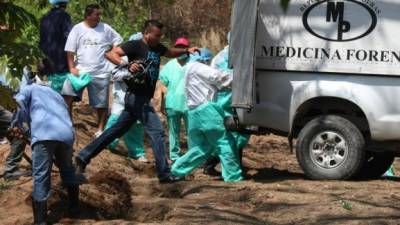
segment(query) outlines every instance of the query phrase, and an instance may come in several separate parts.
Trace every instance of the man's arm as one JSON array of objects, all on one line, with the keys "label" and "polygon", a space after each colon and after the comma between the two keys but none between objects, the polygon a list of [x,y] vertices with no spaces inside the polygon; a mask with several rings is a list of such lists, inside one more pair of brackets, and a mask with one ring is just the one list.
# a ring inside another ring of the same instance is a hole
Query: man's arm
[{"label": "man's arm", "polygon": [[123,51],[121,47],[117,46],[113,46],[113,48],[105,54],[106,58],[111,62],[116,65],[126,65],[128,62],[122,59],[121,57],[126,55],[124,51]]},{"label": "man's arm", "polygon": [[79,70],[75,67],[74,58],[74,53],[72,52],[67,51],[66,53],[67,55],[67,59],[70,72],[71,73],[76,76],[79,76]]},{"label": "man's arm", "polygon": [[18,109],[12,120],[12,126],[23,127],[23,123],[28,123],[29,119],[29,112],[28,112],[31,99],[31,96],[32,88],[30,85],[22,88],[19,92],[15,97],[15,99],[18,105]]},{"label": "man's arm", "polygon": [[[119,46],[114,46],[112,49],[105,54],[106,58],[110,61],[116,65],[125,65],[129,63],[121,58],[121,57],[126,55],[126,54],[123,49]],[[133,63],[129,68],[130,71],[132,72],[136,72],[140,70],[140,65],[136,63]]]},{"label": "man's arm", "polygon": [[199,50],[199,48],[197,47],[193,47],[191,48],[183,48],[185,49],[179,48],[172,48],[168,49],[164,55],[165,57],[170,58],[175,58],[184,54],[192,54]]},{"label": "man's arm", "polygon": [[79,76],[79,71],[76,69],[74,59],[74,54],[76,53],[78,46],[77,40],[76,35],[77,37],[76,30],[74,27],[68,35],[67,41],[65,45],[64,50],[66,52],[67,56],[67,60],[70,72],[71,73],[76,76]]}]

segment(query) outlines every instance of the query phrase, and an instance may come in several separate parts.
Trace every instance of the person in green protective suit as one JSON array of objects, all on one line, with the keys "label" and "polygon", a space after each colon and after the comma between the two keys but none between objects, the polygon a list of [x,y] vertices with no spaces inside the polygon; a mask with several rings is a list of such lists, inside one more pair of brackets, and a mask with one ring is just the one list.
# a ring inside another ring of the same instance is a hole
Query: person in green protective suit
[{"label": "person in green protective suit", "polygon": [[225,182],[234,182],[242,180],[241,169],[235,147],[228,137],[224,124],[224,111],[219,105],[214,102],[218,91],[229,88],[232,81],[232,74],[221,70],[217,70],[199,62],[209,62],[212,56],[209,50],[205,49],[201,49],[200,54],[192,57],[194,62],[188,63],[185,75],[185,92],[189,109],[188,114],[188,135],[191,140],[191,146],[187,153],[176,160],[172,167],[171,171],[174,176],[180,177],[184,177],[208,159],[215,150],[221,162],[222,176]]},{"label": "person in green protective suit", "polygon": [[[138,120],[123,136],[124,141],[128,151],[128,157],[135,159],[141,162],[147,163],[149,162],[145,156],[144,141],[144,128],[142,124]],[[110,116],[107,121],[105,129],[107,129],[114,125],[118,120],[120,115],[124,108],[124,99],[127,87],[125,83],[120,79],[116,76],[113,75],[112,78],[114,80],[113,89],[113,98],[112,111]],[[114,150],[119,143],[119,139],[115,139],[108,147],[109,149]],[[137,33],[132,35],[129,40],[138,40],[142,38],[142,33]]]},{"label": "person in green protective suit", "polygon": [[[162,84],[166,86],[167,92],[165,106],[167,117],[169,132],[169,157],[171,161],[175,161],[181,156],[180,139],[180,135],[182,120],[184,121],[186,129],[187,127],[187,113],[188,109],[186,105],[186,99],[184,91],[184,85],[185,65],[188,63],[189,55],[185,54],[175,59],[171,60],[164,66],[160,72],[160,80]],[[174,46],[177,48],[186,48],[190,47],[188,38],[181,38],[177,39]]]},{"label": "person in green protective suit", "polygon": [[[232,100],[232,94],[231,90],[227,90],[223,91],[218,91],[216,103],[223,108],[225,117],[229,117],[233,115]],[[232,132],[228,131],[227,134],[232,143],[235,145],[238,152],[240,163],[242,167],[242,158],[243,148],[249,143],[250,135],[245,134],[241,134],[237,132]],[[211,63],[211,67],[228,72],[232,72],[232,69],[228,67],[229,60],[228,62],[229,50],[229,45],[228,45],[216,55],[213,59]],[[219,158],[214,153],[206,162],[204,166],[203,173],[208,175],[217,176],[221,175],[214,169],[219,162]],[[229,33],[228,35],[228,44],[229,42]]]}]

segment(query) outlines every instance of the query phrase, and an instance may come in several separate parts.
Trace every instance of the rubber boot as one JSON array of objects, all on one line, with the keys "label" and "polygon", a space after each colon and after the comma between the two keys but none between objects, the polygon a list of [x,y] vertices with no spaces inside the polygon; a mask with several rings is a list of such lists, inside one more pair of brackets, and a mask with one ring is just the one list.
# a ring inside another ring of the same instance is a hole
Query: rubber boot
[{"label": "rubber boot", "polygon": [[47,201],[39,201],[41,202],[36,201],[32,201],[33,214],[34,218],[34,225],[46,225],[47,213]]},{"label": "rubber boot", "polygon": [[79,157],[75,157],[75,162],[76,170],[77,174],[83,174],[85,173],[86,165]]},{"label": "rubber boot", "polygon": [[68,212],[70,216],[71,217],[75,217],[78,215],[79,211],[79,186],[69,186],[68,188],[67,186],[68,197],[69,199]]}]

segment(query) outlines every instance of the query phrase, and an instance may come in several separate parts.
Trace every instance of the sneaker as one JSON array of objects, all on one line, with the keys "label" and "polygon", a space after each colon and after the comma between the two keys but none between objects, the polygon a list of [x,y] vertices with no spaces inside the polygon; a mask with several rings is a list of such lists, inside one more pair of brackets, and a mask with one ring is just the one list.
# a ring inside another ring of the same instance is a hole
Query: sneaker
[{"label": "sneaker", "polygon": [[163,179],[161,179],[160,178],[159,183],[165,184],[166,183],[174,183],[182,181],[185,181],[185,177],[178,177],[171,175],[169,175],[169,176]]},{"label": "sneaker", "polygon": [[140,157],[136,159],[138,161],[144,163],[149,163],[149,160],[144,156],[140,156]]},{"label": "sneaker", "polygon": [[16,180],[20,178],[21,177],[27,177],[32,176],[32,172],[30,171],[22,171],[16,170],[18,171],[10,172],[6,172],[3,177],[5,181],[6,180],[8,181],[15,180]]},{"label": "sneaker", "polygon": [[102,135],[103,131],[99,130],[93,135],[97,138]]}]

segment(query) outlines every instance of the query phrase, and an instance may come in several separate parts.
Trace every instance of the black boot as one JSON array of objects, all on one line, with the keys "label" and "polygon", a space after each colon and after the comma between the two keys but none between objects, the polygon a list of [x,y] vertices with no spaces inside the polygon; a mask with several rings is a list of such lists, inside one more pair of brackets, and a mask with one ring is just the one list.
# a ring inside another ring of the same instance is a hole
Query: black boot
[{"label": "black boot", "polygon": [[86,165],[79,157],[75,157],[75,162],[76,170],[77,174],[83,174],[85,173]]},{"label": "black boot", "polygon": [[33,212],[34,218],[34,225],[46,225],[47,211],[47,201],[42,201],[40,202],[36,201],[32,201]]},{"label": "black boot", "polygon": [[69,202],[68,208],[68,212],[71,217],[76,217],[79,212],[79,187],[78,185],[76,186],[71,186],[67,187]]},{"label": "black boot", "polygon": [[212,156],[208,158],[204,165],[203,174],[204,174],[212,176],[221,176],[221,175],[215,168],[220,161],[221,160],[217,157]]}]

